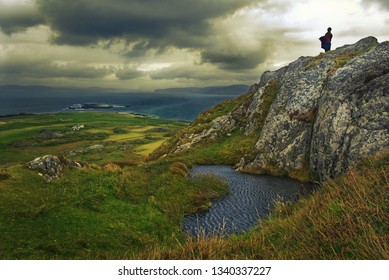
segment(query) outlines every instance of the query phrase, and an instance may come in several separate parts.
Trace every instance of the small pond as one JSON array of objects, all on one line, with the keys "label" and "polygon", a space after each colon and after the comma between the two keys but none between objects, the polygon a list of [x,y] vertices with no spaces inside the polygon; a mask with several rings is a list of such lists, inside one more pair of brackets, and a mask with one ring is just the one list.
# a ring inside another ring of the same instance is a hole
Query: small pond
[{"label": "small pond", "polygon": [[209,211],[197,214],[191,214],[186,216],[183,223],[183,230],[188,234],[193,236],[204,235],[223,235],[242,232],[257,224],[259,220],[269,215],[273,207],[275,201],[281,199],[285,201],[297,200],[301,194],[311,191],[313,187],[311,184],[304,184],[298,181],[283,177],[278,177],[263,175],[253,175],[241,173],[236,171],[230,166],[197,166],[191,169],[190,177],[208,174],[214,175],[221,178],[227,182],[230,188],[230,195],[215,201]]}]

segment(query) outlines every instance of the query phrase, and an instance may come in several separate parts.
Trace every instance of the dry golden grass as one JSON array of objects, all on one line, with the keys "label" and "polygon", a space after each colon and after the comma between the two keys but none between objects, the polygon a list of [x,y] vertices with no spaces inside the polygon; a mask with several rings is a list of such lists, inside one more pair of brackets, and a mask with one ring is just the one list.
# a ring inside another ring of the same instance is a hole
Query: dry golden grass
[{"label": "dry golden grass", "polygon": [[389,156],[386,155],[351,170],[339,179],[329,181],[319,188],[313,195],[301,199],[296,203],[278,203],[272,215],[246,234],[233,236],[227,238],[213,237],[189,237],[186,243],[179,243],[176,248],[161,250],[157,249],[140,256],[144,258],[157,259],[385,259],[389,259],[389,182],[388,178],[389,162]]}]

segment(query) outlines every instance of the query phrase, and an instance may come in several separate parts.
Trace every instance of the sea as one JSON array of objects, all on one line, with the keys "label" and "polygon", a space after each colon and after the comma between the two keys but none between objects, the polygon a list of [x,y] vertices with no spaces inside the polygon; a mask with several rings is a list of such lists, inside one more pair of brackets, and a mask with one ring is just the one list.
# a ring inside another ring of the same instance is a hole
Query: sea
[{"label": "sea", "polygon": [[[224,88],[220,87],[204,88],[197,88],[169,89],[152,92],[123,92],[98,89],[69,89],[34,86],[27,87],[23,86],[0,86],[0,116],[23,114],[54,113],[61,112],[89,111],[126,112],[131,113],[144,114],[159,118],[175,120],[192,121],[202,112],[225,100],[231,99],[247,92],[248,86],[236,86]],[[89,108],[96,104],[103,104],[107,105],[104,109],[98,108]],[[86,103],[88,109],[82,109]]]}]

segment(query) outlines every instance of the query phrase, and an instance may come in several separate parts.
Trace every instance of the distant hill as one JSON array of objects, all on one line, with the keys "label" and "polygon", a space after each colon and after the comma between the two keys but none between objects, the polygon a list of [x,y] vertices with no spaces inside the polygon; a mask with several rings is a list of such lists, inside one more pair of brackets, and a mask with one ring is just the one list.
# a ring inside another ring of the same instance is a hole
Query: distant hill
[{"label": "distant hill", "polygon": [[240,85],[235,85],[223,87],[185,88],[160,89],[153,92],[138,92],[130,90],[99,88],[61,88],[42,86],[33,86],[5,85],[0,87],[0,116],[27,113],[59,112],[75,104],[84,104],[89,103],[117,105],[121,107],[113,106],[112,111],[130,111],[136,113],[147,114],[166,119],[176,119],[192,121],[199,113],[225,100],[233,98],[243,94],[247,92],[248,86]]},{"label": "distant hill", "polygon": [[37,92],[41,93],[46,92],[56,93],[65,92],[71,93],[72,92],[83,93],[81,92],[94,93],[92,92],[101,93],[142,93],[185,94],[212,94],[233,95],[237,95],[246,93],[250,86],[247,85],[239,85],[221,86],[199,87],[175,88],[171,88],[157,89],[151,92],[143,92],[138,90],[130,89],[101,88],[99,87],[80,88],[70,87],[53,87],[37,85],[28,86],[20,85],[0,85],[0,93],[6,93],[19,92],[17,93],[27,92],[32,93]]},{"label": "distant hill", "polygon": [[220,86],[202,87],[198,87],[176,88],[172,88],[158,89],[153,91],[156,93],[181,93],[183,94],[188,93],[195,94],[193,93],[200,94],[214,94],[233,95],[242,94],[247,92],[250,86],[246,85],[231,85],[229,86]]},{"label": "distant hill", "polygon": [[42,93],[46,92],[55,93],[61,93],[65,92],[69,93],[76,92],[78,93],[83,92],[89,92],[87,93],[96,92],[102,92],[100,93],[109,92],[114,92],[112,93],[121,92],[131,92],[135,90],[106,88],[94,87],[85,88],[65,87],[53,87],[38,85],[25,86],[23,85],[0,85],[0,93]]}]

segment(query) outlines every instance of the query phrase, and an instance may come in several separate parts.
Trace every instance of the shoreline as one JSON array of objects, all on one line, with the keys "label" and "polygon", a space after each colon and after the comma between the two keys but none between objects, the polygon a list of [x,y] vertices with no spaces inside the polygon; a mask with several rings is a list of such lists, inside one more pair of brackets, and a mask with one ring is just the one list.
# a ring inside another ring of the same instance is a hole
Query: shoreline
[{"label": "shoreline", "polygon": [[18,117],[27,116],[32,116],[42,114],[46,114],[44,113],[18,113],[16,114],[10,114],[4,115],[0,115],[0,118]]},{"label": "shoreline", "polygon": [[182,122],[192,122],[191,120],[177,119],[162,118],[158,116],[149,114],[132,112],[111,111],[83,110],[78,110],[69,109],[61,111],[53,112],[28,113],[23,113],[25,112],[19,113],[3,115],[0,115],[0,119],[10,118],[17,117],[40,116],[45,115],[64,114],[71,113],[110,113],[115,114],[132,115],[136,117],[139,117],[151,119],[159,119],[175,121]]},{"label": "shoreline", "polygon": [[19,117],[32,116],[51,115],[65,113],[86,113],[91,112],[91,113],[95,112],[106,113],[127,114],[137,116],[148,118],[159,119],[159,118],[160,117],[147,114],[130,112],[109,111],[103,111],[83,110],[70,110],[66,111],[52,112],[30,113],[19,113],[3,115],[0,115],[0,118]]}]

